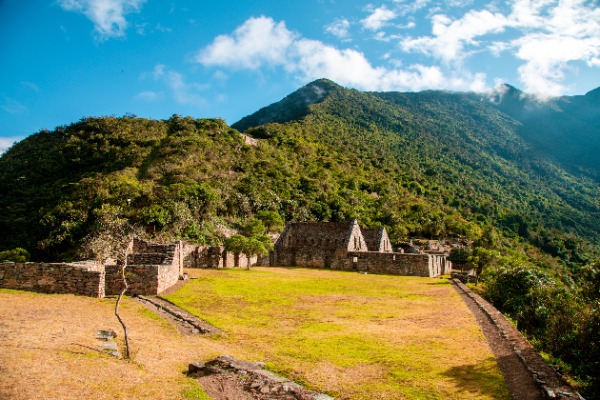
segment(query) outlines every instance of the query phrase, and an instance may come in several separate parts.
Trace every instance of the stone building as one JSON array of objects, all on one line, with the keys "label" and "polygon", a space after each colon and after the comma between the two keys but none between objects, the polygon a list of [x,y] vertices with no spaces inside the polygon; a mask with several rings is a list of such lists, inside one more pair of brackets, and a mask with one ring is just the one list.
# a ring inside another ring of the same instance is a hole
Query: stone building
[{"label": "stone building", "polygon": [[339,260],[346,257],[349,251],[359,252],[368,251],[367,243],[356,220],[350,222],[336,223],[302,222],[288,223],[275,244],[270,264],[284,266],[297,266],[319,268],[335,268]]},{"label": "stone building", "polygon": [[356,220],[342,223],[320,222],[300,222],[288,223],[275,244],[269,264],[273,266],[294,266],[316,268],[325,268],[373,273],[420,276],[432,277],[451,272],[451,264],[443,255],[427,254],[405,254],[401,252],[394,252],[385,228],[373,229],[362,229]]}]

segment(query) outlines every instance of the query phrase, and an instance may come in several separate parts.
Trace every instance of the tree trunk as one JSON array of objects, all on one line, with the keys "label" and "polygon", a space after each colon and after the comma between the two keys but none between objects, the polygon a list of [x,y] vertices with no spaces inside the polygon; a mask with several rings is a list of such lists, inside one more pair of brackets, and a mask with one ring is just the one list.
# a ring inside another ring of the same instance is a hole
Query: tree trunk
[{"label": "tree trunk", "polygon": [[128,288],[128,285],[125,273],[125,270],[127,266],[127,260],[128,252],[127,247],[124,251],[124,258],[121,262],[121,275],[123,286],[123,288],[118,297],[117,300],[114,313],[122,327],[123,328],[125,344],[125,357],[130,359],[130,349],[128,337],[127,328],[124,322],[119,314],[119,307],[122,299]]}]

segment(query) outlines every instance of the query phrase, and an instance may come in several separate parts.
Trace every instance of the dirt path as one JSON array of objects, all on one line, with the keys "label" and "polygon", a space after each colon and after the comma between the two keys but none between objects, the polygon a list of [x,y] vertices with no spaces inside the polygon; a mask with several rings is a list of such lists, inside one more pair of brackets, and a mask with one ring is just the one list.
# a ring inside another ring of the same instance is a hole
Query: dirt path
[{"label": "dirt path", "polygon": [[549,398],[562,399],[580,398],[578,394],[562,380],[559,374],[544,361],[522,335],[492,306],[457,280],[453,280],[453,286],[474,315],[482,330],[495,356],[500,369],[505,378],[512,400],[541,400]]}]

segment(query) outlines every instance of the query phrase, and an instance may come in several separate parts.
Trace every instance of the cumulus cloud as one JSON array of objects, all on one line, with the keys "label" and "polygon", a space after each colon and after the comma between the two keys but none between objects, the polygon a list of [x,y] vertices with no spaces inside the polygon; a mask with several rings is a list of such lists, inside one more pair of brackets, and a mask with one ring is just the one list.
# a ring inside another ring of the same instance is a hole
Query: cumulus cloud
[{"label": "cumulus cloud", "polygon": [[478,47],[480,43],[477,38],[490,33],[497,33],[503,31],[507,25],[508,21],[504,15],[484,10],[482,11],[470,11],[460,19],[454,20],[442,14],[434,15],[432,19],[432,36],[425,36],[417,38],[406,38],[401,41],[400,46],[405,51],[421,52],[439,59],[446,63],[459,62],[469,53],[464,51],[467,46],[471,48]]},{"label": "cumulus cloud", "polygon": [[544,94],[553,96],[563,94],[566,88],[563,83],[565,76],[565,72],[571,68],[579,62],[591,67],[598,67],[598,58],[600,54],[600,9],[591,2],[580,0],[562,1],[558,2],[550,1],[531,2],[523,0],[518,0],[515,4],[512,15],[515,25],[527,30],[522,36],[510,42],[516,57],[524,62],[518,70],[526,91]]},{"label": "cumulus cloud", "polygon": [[350,26],[350,22],[345,18],[341,18],[336,20],[330,24],[325,27],[325,31],[333,35],[339,39],[343,40],[347,40],[350,38],[350,34],[349,30]]},{"label": "cumulus cloud", "polygon": [[[460,77],[446,76],[440,67],[435,66],[413,65],[400,69],[373,66],[363,53],[354,49],[340,49],[317,40],[308,39],[288,30],[283,23],[277,23],[269,17],[250,18],[231,34],[218,36],[213,42],[199,51],[194,59],[205,66],[216,66],[235,69],[243,68],[256,70],[264,66],[279,67],[302,82],[325,77],[344,85],[366,90],[420,90],[429,88],[475,90],[485,88],[485,75],[471,76],[467,74]],[[276,46],[277,52],[273,53],[268,44]],[[263,42],[257,44],[254,39],[259,36]]]},{"label": "cumulus cloud", "polygon": [[265,17],[260,17],[249,19],[234,31],[232,35],[219,35],[210,45],[197,55],[196,60],[204,65],[225,66],[243,69],[256,69],[263,65],[280,65],[286,61],[289,48],[297,35],[287,29],[284,22],[276,23],[273,19]]},{"label": "cumulus cloud", "polygon": [[416,37],[405,36],[400,42],[400,48],[404,51],[424,54],[447,65],[460,64],[474,53],[487,52],[495,56],[499,56],[506,52],[522,62],[517,71],[526,91],[544,95],[559,95],[565,92],[564,80],[566,71],[579,62],[591,67],[597,67],[600,56],[600,10],[593,1],[579,0],[562,1],[556,0],[513,0],[504,12],[490,9],[471,10],[458,18],[452,18],[440,12],[434,13],[431,17],[431,35]]},{"label": "cumulus cloud", "polygon": [[383,6],[376,9],[367,17],[361,21],[363,28],[374,31],[380,30],[384,26],[390,21],[396,18],[397,14],[393,11],[385,7],[387,6]]},{"label": "cumulus cloud", "polygon": [[98,40],[105,40],[110,38],[123,37],[128,24],[125,15],[135,12],[138,12],[146,0],[58,0],[58,4],[66,11],[71,11],[80,13],[84,15],[94,23],[94,29]]}]

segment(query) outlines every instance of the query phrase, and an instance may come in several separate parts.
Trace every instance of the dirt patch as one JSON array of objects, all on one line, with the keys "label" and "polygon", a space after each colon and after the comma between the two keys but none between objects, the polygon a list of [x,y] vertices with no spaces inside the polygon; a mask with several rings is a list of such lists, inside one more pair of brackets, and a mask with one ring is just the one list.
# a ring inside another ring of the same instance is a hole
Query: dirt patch
[{"label": "dirt patch", "polygon": [[188,375],[197,378],[207,394],[215,400],[225,400],[229,399],[242,400],[250,399],[261,400],[334,400],[326,395],[308,390],[297,384],[263,369],[264,364],[240,361],[230,356],[220,356],[216,359],[206,363],[193,363],[189,365]]}]

